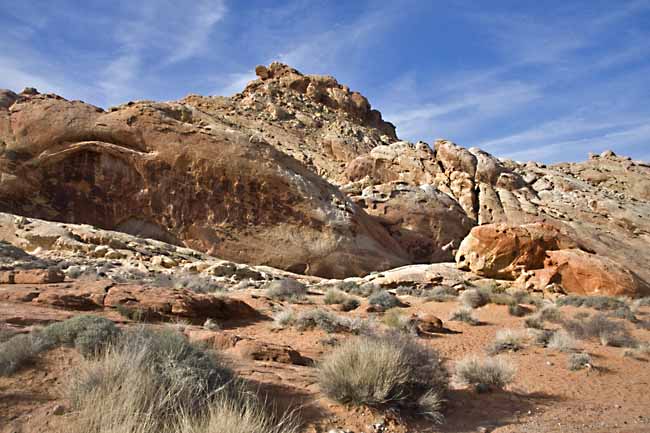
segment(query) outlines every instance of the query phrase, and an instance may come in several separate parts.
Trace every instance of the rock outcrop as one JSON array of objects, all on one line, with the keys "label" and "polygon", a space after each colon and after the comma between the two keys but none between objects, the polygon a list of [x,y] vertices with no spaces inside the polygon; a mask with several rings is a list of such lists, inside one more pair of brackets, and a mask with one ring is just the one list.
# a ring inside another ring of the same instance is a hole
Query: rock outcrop
[{"label": "rock outcrop", "polygon": [[457,264],[460,269],[471,271],[479,275],[492,278],[509,279],[516,279],[524,270],[537,269],[543,267],[547,251],[574,248],[578,246],[574,240],[556,227],[548,224],[537,223],[515,226],[500,224],[491,224],[474,227],[469,234],[463,241],[456,255]]},{"label": "rock outcrop", "polygon": [[[189,103],[130,103],[107,112],[87,104],[50,95],[31,94],[19,96],[9,107],[0,109],[0,210],[27,216],[123,231],[201,250],[216,256],[241,262],[268,265],[308,274],[337,277],[366,273],[407,263],[407,256],[385,230],[337,189],[292,157],[279,151],[261,137],[204,112]],[[283,245],[283,254],[278,254],[277,245]]]}]

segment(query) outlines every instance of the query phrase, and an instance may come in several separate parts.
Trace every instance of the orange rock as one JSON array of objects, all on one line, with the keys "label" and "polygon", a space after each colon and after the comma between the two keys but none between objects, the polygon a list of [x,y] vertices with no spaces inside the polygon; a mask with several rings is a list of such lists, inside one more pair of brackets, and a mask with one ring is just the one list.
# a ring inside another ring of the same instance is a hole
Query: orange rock
[{"label": "orange rock", "polygon": [[502,224],[491,224],[474,227],[469,234],[462,242],[456,256],[457,266],[461,269],[471,271],[479,275],[492,278],[515,279],[525,270],[543,268],[547,251],[577,247],[577,243],[555,226],[543,223],[533,223],[519,226],[514,226]]}]

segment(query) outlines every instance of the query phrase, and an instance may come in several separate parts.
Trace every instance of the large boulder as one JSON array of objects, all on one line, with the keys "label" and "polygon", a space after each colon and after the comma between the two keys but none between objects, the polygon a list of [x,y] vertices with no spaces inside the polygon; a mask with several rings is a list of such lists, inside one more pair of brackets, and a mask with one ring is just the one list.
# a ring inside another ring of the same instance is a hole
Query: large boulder
[{"label": "large boulder", "polygon": [[22,96],[8,108],[0,109],[0,180],[0,210],[37,218],[94,225],[101,228],[122,231],[196,249],[237,262],[268,265],[306,274],[334,277],[357,275],[406,264],[408,260],[400,245],[376,222],[349,200],[344,194],[293,158],[277,150],[260,137],[241,132],[214,117],[207,116],[189,104],[137,102],[118,107],[109,112],[78,101],[68,101],[56,96],[35,94]]},{"label": "large boulder", "polygon": [[548,285],[555,284],[561,286],[567,293],[581,295],[629,296],[633,297],[646,296],[650,295],[650,285],[641,279],[632,271],[608,258],[575,249],[547,251],[543,269],[535,270],[520,277],[520,282],[529,288],[544,290]]},{"label": "large boulder", "polygon": [[542,223],[533,223],[519,226],[514,226],[502,224],[491,224],[474,227],[469,234],[462,242],[456,254],[457,266],[461,269],[471,271],[479,275],[492,278],[515,279],[525,270],[543,268],[547,250],[575,248],[579,245],[569,236],[553,225]]}]

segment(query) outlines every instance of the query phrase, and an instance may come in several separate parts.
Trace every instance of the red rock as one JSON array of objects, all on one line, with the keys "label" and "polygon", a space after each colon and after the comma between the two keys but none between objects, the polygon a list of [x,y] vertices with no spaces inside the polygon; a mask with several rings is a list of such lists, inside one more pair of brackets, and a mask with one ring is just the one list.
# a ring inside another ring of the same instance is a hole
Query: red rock
[{"label": "red rock", "polygon": [[650,285],[637,276],[634,272],[608,258],[574,249],[567,250],[547,251],[543,269],[533,271],[530,275],[522,276],[521,282],[539,290],[543,290],[550,284],[560,285],[568,294],[587,295],[622,296],[637,297],[650,295]]},{"label": "red rock", "polygon": [[246,339],[238,342],[235,347],[235,351],[239,353],[242,357],[260,361],[270,361],[298,365],[311,365],[311,360],[302,356],[300,353],[289,346],[279,345],[270,343],[262,342],[255,340]]},{"label": "red rock", "polygon": [[502,224],[491,224],[474,227],[469,234],[462,242],[456,256],[457,266],[461,269],[471,271],[479,275],[492,278],[515,279],[525,270],[543,268],[547,250],[554,250],[572,248],[578,246],[575,241],[556,227],[545,223],[534,223],[518,226],[513,226]]},{"label": "red rock", "polygon": [[65,275],[58,269],[51,268],[49,269],[34,269],[22,270],[0,271],[0,284],[39,284],[58,283],[64,281]]}]

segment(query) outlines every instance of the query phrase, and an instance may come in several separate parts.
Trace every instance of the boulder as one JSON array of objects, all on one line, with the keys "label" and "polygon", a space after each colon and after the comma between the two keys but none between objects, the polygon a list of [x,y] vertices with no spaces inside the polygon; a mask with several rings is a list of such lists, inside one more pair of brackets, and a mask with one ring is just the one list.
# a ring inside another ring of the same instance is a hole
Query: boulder
[{"label": "boulder", "polygon": [[270,361],[288,364],[300,365],[304,366],[313,364],[311,359],[304,357],[297,351],[289,346],[263,342],[256,340],[244,339],[236,343],[235,350],[242,357],[259,361]]},{"label": "boulder", "polygon": [[524,286],[541,291],[552,285],[559,285],[567,294],[586,295],[617,296],[640,297],[650,295],[650,285],[630,270],[608,258],[575,249],[547,251],[543,269],[535,270],[520,278],[519,282]]},{"label": "boulder", "polygon": [[533,223],[519,226],[500,224],[491,224],[474,227],[469,234],[462,242],[456,256],[457,265],[459,269],[471,271],[481,276],[492,278],[515,279],[525,270],[543,268],[547,251],[579,247],[577,242],[557,227],[546,223]]}]

